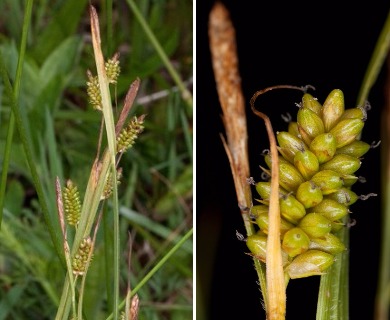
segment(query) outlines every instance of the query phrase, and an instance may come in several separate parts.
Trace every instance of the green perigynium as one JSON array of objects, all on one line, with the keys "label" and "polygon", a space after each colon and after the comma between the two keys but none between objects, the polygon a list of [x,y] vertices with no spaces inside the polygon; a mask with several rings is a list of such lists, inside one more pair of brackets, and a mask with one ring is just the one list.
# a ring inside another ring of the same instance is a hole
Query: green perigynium
[{"label": "green perigynium", "polygon": [[[346,250],[345,246],[337,236],[337,231],[346,226],[343,219],[349,214],[349,207],[360,198],[351,189],[358,179],[355,174],[361,166],[361,157],[370,149],[370,145],[359,140],[367,115],[364,107],[344,109],[344,96],[341,90],[335,89],[328,96],[322,106],[312,95],[305,93],[297,115],[297,122],[289,122],[288,131],[277,132],[276,136],[279,154],[279,181],[281,225],[281,241],[285,272],[291,279],[323,274],[334,262],[338,254]],[[259,233],[247,238],[247,245],[252,254],[264,262],[268,230],[268,210],[270,190],[270,182],[256,182],[256,190],[260,197],[256,201],[262,203],[253,207],[251,214],[259,229]],[[261,168],[270,175],[272,160],[270,154],[266,154],[264,159],[269,169]]]}]

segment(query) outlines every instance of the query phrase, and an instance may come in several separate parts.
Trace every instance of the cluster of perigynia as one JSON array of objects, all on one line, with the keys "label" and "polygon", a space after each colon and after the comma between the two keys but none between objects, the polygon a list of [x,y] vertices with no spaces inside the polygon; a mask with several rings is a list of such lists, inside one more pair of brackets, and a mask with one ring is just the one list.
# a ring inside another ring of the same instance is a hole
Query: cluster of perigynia
[{"label": "cluster of perigynia", "polygon": [[[299,278],[322,274],[334,263],[336,255],[347,249],[336,233],[345,226],[345,218],[349,213],[349,206],[356,202],[360,197],[350,189],[359,178],[354,174],[361,166],[361,157],[370,149],[370,145],[359,139],[367,116],[364,106],[345,110],[343,91],[335,89],[328,96],[322,106],[310,93],[304,93],[297,117],[297,121],[289,123],[288,131],[277,133],[279,155],[279,183],[281,224],[280,229],[284,269],[289,278]],[[251,214],[259,228],[257,233],[248,237],[246,243],[252,254],[265,262],[269,215],[268,211],[271,186],[270,182],[261,181],[256,184],[256,189],[261,198],[251,209]],[[270,154],[265,154],[265,161],[269,169],[262,168],[269,176],[272,160]]]}]

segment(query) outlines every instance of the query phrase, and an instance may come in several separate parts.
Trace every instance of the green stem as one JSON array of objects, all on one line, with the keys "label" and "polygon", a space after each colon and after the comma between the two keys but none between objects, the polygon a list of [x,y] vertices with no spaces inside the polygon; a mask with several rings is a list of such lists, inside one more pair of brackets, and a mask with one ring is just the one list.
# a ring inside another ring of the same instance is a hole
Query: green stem
[{"label": "green stem", "polygon": [[112,0],[106,0],[106,15],[107,27],[106,44],[107,42],[106,49],[106,54],[107,56],[111,56],[112,55],[113,41],[112,42],[113,36],[113,31],[112,12],[113,12],[112,7]]},{"label": "green stem", "polygon": [[114,294],[113,305],[114,319],[118,320],[119,288],[119,262],[120,258],[119,223],[119,210],[117,186],[116,161],[116,139],[115,126],[110,93],[109,84],[105,70],[105,60],[101,49],[100,40],[100,29],[97,13],[95,9],[91,7],[91,25],[95,62],[97,71],[102,102],[102,109],[106,131],[108,146],[110,161],[110,167],[112,175],[113,193],[114,237],[114,273],[113,277],[114,285]]},{"label": "green stem", "polygon": [[[348,259],[349,257],[347,252],[344,252],[336,257],[336,260],[332,267],[325,273],[327,274],[321,276],[317,308],[316,320],[330,320],[334,319],[343,320],[348,320],[348,316],[349,312],[348,307],[349,300],[348,293]],[[338,235],[347,248],[348,247],[349,231],[346,227],[338,233]]]},{"label": "green stem", "polygon": [[386,58],[389,51],[390,45],[390,11],[389,11],[385,24],[378,39],[373,53],[365,74],[359,94],[357,101],[357,105],[360,106],[364,105],[364,104],[367,99],[370,90],[376,80]]}]

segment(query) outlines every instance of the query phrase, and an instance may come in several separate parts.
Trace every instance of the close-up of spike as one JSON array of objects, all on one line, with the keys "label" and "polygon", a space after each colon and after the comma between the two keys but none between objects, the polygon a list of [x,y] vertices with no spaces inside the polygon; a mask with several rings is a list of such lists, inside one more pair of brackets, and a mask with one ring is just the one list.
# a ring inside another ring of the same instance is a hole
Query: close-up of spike
[{"label": "close-up of spike", "polygon": [[[198,242],[197,261],[211,261],[207,264],[198,262],[199,300],[200,320],[221,317],[228,304],[240,317],[272,320],[297,319],[319,320],[367,318],[385,320],[376,313],[380,305],[380,270],[381,230],[384,225],[381,210],[381,154],[384,144],[380,129],[385,118],[380,116],[385,108],[386,84],[386,16],[388,4],[358,6],[354,18],[336,2],[321,5],[314,12],[311,3],[278,4],[272,3],[253,4],[248,7],[226,0],[212,2],[202,10],[201,38],[204,42],[197,57],[208,64],[202,67],[202,81],[198,88],[202,93],[198,98],[198,114],[207,116],[207,123],[196,138],[206,157],[198,157],[198,164],[204,173],[198,175],[198,188],[201,192],[201,201],[198,207]],[[362,250],[368,239],[370,250],[362,257]],[[368,289],[363,296],[357,293],[363,287]],[[209,181],[218,181],[217,187]]]}]

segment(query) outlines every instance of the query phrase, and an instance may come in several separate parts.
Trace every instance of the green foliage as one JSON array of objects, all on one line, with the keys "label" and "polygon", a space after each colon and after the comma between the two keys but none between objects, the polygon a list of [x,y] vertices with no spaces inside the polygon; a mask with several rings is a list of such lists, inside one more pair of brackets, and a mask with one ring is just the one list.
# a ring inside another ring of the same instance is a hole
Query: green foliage
[{"label": "green foliage", "polygon": [[[16,130],[11,147],[3,218],[0,234],[0,263],[2,270],[0,278],[0,319],[52,319],[58,307],[65,274],[65,266],[48,231],[52,229],[62,247],[55,197],[55,177],[59,177],[63,187],[69,178],[78,186],[82,202],[92,164],[96,156],[101,121],[100,116],[88,103],[86,90],[87,70],[94,70],[94,59],[91,45],[87,1],[72,0],[51,2],[42,0],[34,3],[22,73],[20,91],[17,102],[33,158],[48,208],[50,225],[42,217],[42,206],[38,200],[31,169],[26,163],[24,142]],[[146,36],[144,30],[128,5],[122,2],[113,5],[113,18],[107,16],[107,8],[101,7],[101,30],[104,49],[107,24],[111,22],[113,27],[112,50],[119,50],[121,71],[113,98],[114,114],[119,114],[128,88],[135,78],[141,78],[141,87],[129,116],[147,114],[144,131],[133,147],[122,156],[123,177],[119,187],[121,256],[120,263],[120,297],[124,300],[128,277],[132,288],[136,286],[192,225],[192,114],[188,113],[186,102],[178,92],[176,85],[167,72],[167,67]],[[187,240],[175,254],[137,291],[141,302],[140,319],[192,319],[192,241]],[[184,83],[192,78],[192,2],[167,0],[163,1],[143,1],[140,10],[152,31]],[[107,263],[110,259],[112,230],[103,227],[110,224],[111,202],[107,202],[103,209],[105,216],[97,235],[94,257],[87,275],[83,309],[86,319],[102,319],[110,315],[110,278],[107,274]],[[0,36],[0,52],[10,79],[15,81],[25,1],[6,1],[0,3],[0,17],[4,27]],[[3,155],[11,116],[11,99],[5,92],[4,82],[0,80],[0,147]],[[132,247],[128,247],[128,231],[132,237]],[[126,257],[131,250],[130,268]],[[101,150],[107,146],[104,135]],[[156,99],[153,93],[159,93],[161,97]],[[68,230],[71,240],[73,231]]]}]

